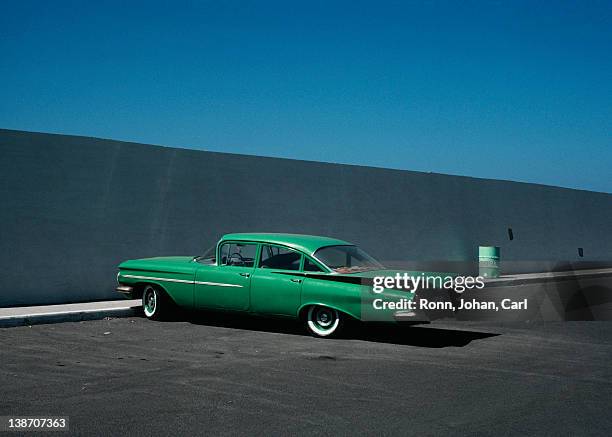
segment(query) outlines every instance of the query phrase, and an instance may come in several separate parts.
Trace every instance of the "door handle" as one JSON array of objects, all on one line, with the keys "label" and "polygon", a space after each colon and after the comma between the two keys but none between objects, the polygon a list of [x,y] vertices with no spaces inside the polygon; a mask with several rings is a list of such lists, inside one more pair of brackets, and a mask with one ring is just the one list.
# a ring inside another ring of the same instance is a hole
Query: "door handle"
[{"label": "door handle", "polygon": [[302,279],[295,278],[291,278],[291,281],[297,283],[301,283],[302,281]]},{"label": "door handle", "polygon": [[238,273],[242,276],[247,278],[250,277],[250,273],[242,272],[244,273]]}]

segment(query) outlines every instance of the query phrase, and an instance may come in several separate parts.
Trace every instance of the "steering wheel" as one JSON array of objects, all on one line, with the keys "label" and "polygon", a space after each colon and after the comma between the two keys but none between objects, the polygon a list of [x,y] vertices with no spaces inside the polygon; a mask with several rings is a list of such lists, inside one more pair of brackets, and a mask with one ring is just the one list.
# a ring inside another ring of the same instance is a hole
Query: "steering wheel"
[{"label": "steering wheel", "polygon": [[239,253],[237,252],[230,254],[230,261],[234,259],[235,256],[237,256],[242,264],[245,264],[245,260],[243,256]]}]

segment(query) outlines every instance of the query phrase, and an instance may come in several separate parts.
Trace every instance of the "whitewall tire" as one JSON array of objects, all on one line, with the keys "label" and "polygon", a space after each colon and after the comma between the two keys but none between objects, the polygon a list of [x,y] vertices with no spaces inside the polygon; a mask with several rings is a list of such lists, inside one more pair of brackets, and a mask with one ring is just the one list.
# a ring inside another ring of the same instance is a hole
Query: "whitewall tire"
[{"label": "whitewall tire", "polygon": [[341,327],[342,321],[341,313],[334,309],[324,306],[316,305],[308,308],[306,315],[306,328],[310,334],[316,337],[330,337],[337,333]]},{"label": "whitewall tire", "polygon": [[142,300],[142,305],[145,316],[149,319],[156,320],[160,320],[160,315],[163,310],[163,297],[158,289],[151,285],[146,285],[143,291]]}]

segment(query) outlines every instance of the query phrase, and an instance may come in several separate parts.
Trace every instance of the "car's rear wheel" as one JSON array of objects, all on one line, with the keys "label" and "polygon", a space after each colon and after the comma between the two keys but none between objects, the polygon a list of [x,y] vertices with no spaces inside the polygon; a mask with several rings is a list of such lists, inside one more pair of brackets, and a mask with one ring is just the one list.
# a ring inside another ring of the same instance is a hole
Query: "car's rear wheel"
[{"label": "car's rear wheel", "polygon": [[342,315],[335,309],[323,306],[316,305],[308,308],[306,315],[306,328],[310,334],[316,337],[329,337],[335,335],[339,331],[342,324]]},{"label": "car's rear wheel", "polygon": [[162,316],[167,310],[167,302],[160,290],[151,285],[146,285],[143,291],[142,302],[143,310],[146,317],[153,320],[160,320]]}]

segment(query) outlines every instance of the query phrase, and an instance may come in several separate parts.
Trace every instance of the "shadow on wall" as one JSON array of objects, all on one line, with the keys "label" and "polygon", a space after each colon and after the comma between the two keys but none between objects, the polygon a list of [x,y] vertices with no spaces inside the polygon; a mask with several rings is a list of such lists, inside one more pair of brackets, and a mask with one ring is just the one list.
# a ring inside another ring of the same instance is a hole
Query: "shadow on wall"
[{"label": "shadow on wall", "polygon": [[[593,279],[581,279],[579,276],[573,275],[562,281],[557,281],[547,284],[546,291],[547,297],[563,320],[571,321],[590,320],[612,320],[612,277]],[[567,268],[566,263],[562,267]]]},{"label": "shadow on wall", "polygon": [[449,319],[467,321],[498,321],[510,322],[533,321],[587,321],[591,320],[612,321],[612,274],[587,277],[576,274],[556,278],[538,277],[525,280],[520,277],[501,284],[487,283],[482,290],[466,290],[461,294],[446,290],[429,290],[416,295],[433,302],[452,302],[456,308],[460,308],[460,301],[484,303],[494,302],[502,310],[502,300],[509,299],[513,302],[528,302],[525,309],[500,311],[475,308],[453,311],[447,308],[430,309],[425,311],[426,316],[431,320]]}]

